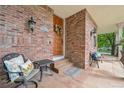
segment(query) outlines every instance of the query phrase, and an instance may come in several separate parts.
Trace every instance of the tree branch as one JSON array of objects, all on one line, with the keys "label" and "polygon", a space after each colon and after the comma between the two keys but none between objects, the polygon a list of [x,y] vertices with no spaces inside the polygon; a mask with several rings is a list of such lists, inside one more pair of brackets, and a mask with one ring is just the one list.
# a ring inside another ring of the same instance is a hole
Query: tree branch
[{"label": "tree branch", "polygon": [[110,38],[111,37],[106,34],[106,37],[109,41],[112,46],[112,39]]}]

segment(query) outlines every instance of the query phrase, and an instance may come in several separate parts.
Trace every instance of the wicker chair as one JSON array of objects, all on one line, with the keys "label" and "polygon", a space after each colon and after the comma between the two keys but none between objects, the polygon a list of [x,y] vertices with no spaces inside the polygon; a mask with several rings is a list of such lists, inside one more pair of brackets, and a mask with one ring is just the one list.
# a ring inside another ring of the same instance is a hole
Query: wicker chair
[{"label": "wicker chair", "polygon": [[[35,68],[39,66],[35,66],[38,65],[34,63],[35,69],[28,75],[30,76],[24,77],[24,76],[22,72],[12,72],[8,71],[4,63],[5,60],[9,60],[13,58],[20,56],[18,55],[22,55],[22,56],[24,60],[25,63],[26,61],[26,60],[23,54],[13,53],[12,53],[5,55],[2,59],[2,64],[3,70],[6,74],[7,77],[6,78],[2,78],[2,81],[4,81],[9,84],[3,84],[8,86],[5,87],[20,87],[18,86],[23,85],[23,87],[27,87],[26,88],[30,86],[32,83],[33,87],[37,88],[38,86],[37,79],[35,79],[39,73],[40,76],[40,72],[39,68]],[[13,82],[10,82],[9,75],[9,73],[19,73],[20,76],[18,80]]]}]

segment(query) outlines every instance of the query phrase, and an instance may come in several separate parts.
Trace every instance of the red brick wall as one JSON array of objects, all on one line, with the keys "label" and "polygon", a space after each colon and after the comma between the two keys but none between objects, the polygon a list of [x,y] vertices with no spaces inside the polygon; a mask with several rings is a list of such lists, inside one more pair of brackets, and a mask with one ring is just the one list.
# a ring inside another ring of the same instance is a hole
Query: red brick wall
[{"label": "red brick wall", "polygon": [[[53,46],[53,54],[56,55],[62,55],[63,53],[63,34],[59,35],[54,31],[54,35]],[[63,19],[56,15],[54,15],[53,20],[55,26],[56,24],[62,27],[62,32],[63,30]],[[54,30],[55,30],[55,29],[54,28]]]},{"label": "red brick wall", "polygon": [[75,63],[73,64],[82,68],[85,68],[85,62],[84,64],[85,58],[85,10],[83,10],[79,12],[67,18],[66,18],[65,22],[66,20],[65,29],[66,30],[65,33],[66,33],[65,38],[65,45],[66,49],[65,51],[66,53],[66,57],[71,61],[69,62]]},{"label": "red brick wall", "polygon": [[[95,29],[94,28],[96,29],[97,27],[94,21],[88,12],[87,10],[85,13],[85,67],[86,69],[89,65],[89,58],[90,54],[89,56],[90,52],[91,52],[91,53],[97,50],[97,40],[96,41],[96,47],[93,45],[95,44],[94,39],[94,35],[96,34],[92,34],[92,36],[90,32],[91,32]],[[95,38],[97,39],[97,37]]]},{"label": "red brick wall", "polygon": [[[12,52],[23,53],[25,56],[26,57],[32,60],[35,60],[47,58],[51,58],[53,53],[53,32],[53,10],[51,9],[47,6],[0,6],[0,59],[5,55]],[[33,33],[30,33],[28,28],[27,23],[31,16],[33,16],[34,20],[36,21],[36,25]],[[46,28],[48,32],[44,32]]]},{"label": "red brick wall", "polygon": [[66,34],[66,38],[65,42],[66,46],[66,57],[69,58],[70,62],[74,63],[74,65],[75,65],[82,68],[87,68],[88,65],[89,67],[89,53],[92,51],[96,50],[96,46],[94,49],[94,45],[95,44],[91,45],[93,43],[93,39],[94,38],[90,37],[90,33],[91,31],[94,27],[96,28],[95,24],[86,10],[87,9],[84,9],[67,18],[66,19],[66,28],[65,26],[66,32],[65,30]]}]

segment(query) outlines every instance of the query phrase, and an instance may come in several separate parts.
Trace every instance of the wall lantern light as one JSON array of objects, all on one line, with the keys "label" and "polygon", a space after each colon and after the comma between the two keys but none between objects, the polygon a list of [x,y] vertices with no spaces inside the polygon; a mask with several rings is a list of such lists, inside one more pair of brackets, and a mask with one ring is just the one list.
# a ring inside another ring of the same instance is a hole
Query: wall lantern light
[{"label": "wall lantern light", "polygon": [[90,32],[90,36],[93,36],[91,35],[96,34],[96,28],[95,28]]},{"label": "wall lantern light", "polygon": [[28,22],[29,29],[33,32],[35,27],[36,23],[33,18],[32,16],[31,18]]}]

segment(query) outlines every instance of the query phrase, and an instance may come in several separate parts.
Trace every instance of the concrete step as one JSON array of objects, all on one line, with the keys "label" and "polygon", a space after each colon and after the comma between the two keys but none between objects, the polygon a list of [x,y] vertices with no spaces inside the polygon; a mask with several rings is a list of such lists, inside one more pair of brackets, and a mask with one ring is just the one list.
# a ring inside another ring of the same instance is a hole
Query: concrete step
[{"label": "concrete step", "polygon": [[55,63],[55,67],[61,68],[63,66],[67,64],[68,64],[68,59],[64,59],[62,60],[56,61]]},{"label": "concrete step", "polygon": [[62,67],[63,68],[59,68],[59,74],[64,74],[65,70],[67,70],[69,68],[73,67],[73,64],[71,63],[67,65]]},{"label": "concrete step", "polygon": [[58,56],[53,56],[53,59],[51,60],[56,61],[63,60],[64,58],[64,56],[62,55],[56,55]]},{"label": "concrete step", "polygon": [[66,69],[68,69],[68,68],[73,66],[73,63],[70,63],[70,62],[60,67],[59,70],[63,70],[62,71]]},{"label": "concrete step", "polygon": [[67,69],[73,66],[73,64],[72,63],[67,60],[69,59],[65,59],[57,62],[55,62],[55,67],[59,70],[59,74],[61,74]]}]

